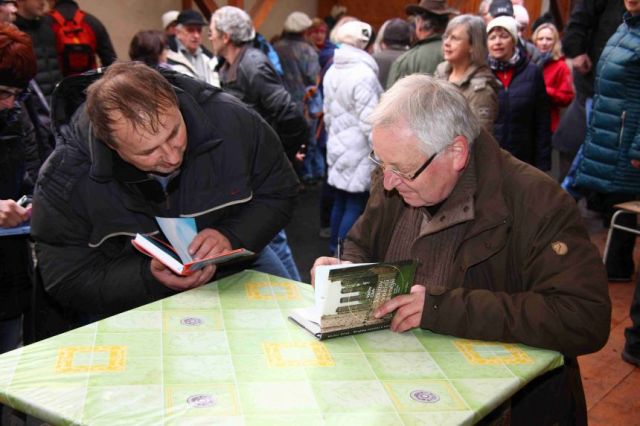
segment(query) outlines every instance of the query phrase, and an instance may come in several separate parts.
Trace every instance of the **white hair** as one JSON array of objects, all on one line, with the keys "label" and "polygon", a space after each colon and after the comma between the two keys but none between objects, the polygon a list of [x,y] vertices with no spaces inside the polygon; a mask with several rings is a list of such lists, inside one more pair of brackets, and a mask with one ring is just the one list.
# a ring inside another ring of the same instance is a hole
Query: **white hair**
[{"label": "white hair", "polygon": [[480,133],[481,125],[466,100],[457,87],[445,80],[436,79],[431,76],[420,74],[413,74],[399,80],[386,92],[382,96],[379,103],[368,119],[372,125],[385,127],[405,122],[421,143],[421,150],[429,155],[443,150],[458,136],[464,136],[471,146]]},{"label": "white hair", "polygon": [[255,30],[252,23],[251,17],[243,10],[239,8],[231,6],[223,6],[215,11],[212,15],[211,20],[215,29],[220,32],[227,34],[233,44],[237,45],[245,43],[255,38]]}]

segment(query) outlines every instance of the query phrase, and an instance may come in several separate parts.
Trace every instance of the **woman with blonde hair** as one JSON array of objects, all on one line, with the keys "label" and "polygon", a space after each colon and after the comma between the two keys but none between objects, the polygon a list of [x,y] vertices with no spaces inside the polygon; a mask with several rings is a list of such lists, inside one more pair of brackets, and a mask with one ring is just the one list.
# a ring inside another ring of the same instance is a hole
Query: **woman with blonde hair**
[{"label": "woman with blonde hair", "polygon": [[558,31],[553,23],[542,23],[535,31],[532,38],[537,48],[541,54],[537,63],[543,70],[543,76],[550,103],[551,132],[554,133],[559,124],[561,108],[568,106],[574,98],[574,93],[572,77],[569,68],[566,63],[562,54]]},{"label": "woman with blonde hair", "polygon": [[481,17],[466,14],[458,16],[451,20],[448,24],[444,34],[442,48],[445,61],[438,65],[435,74],[437,78],[445,79],[459,87],[463,94],[467,99],[485,129],[492,133],[495,119],[498,113],[498,102],[497,93],[499,89],[499,84],[493,73],[486,63],[487,52],[486,39],[486,27]]}]

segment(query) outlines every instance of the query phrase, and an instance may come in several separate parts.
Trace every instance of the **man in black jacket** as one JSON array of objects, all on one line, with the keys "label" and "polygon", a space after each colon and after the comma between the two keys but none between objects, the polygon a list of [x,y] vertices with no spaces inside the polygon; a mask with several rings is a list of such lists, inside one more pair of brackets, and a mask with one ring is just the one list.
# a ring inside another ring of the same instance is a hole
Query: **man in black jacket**
[{"label": "man in black jacket", "polygon": [[76,110],[70,122],[56,121],[57,146],[41,173],[34,198],[32,233],[45,289],[62,307],[87,315],[92,319],[126,310],[209,282],[216,272],[215,266],[209,266],[187,277],[177,276],[156,260],[151,260],[133,249],[131,242],[136,233],[152,234],[159,232],[154,217],[195,217],[199,232],[190,245],[194,258],[202,258],[228,249],[244,247],[259,254],[255,264],[242,266],[272,272],[264,247],[289,220],[297,190],[298,181],[283,153],[277,136],[264,121],[234,98],[209,85],[171,71],[159,72],[139,63],[117,63],[108,68],[104,75],[84,75],[65,80],[54,96],[69,99],[84,91],[83,79],[95,79],[87,91],[87,101]]},{"label": "man in black jacket", "polygon": [[62,78],[62,74],[60,70],[56,48],[56,39],[51,27],[50,22],[42,17],[45,15],[45,0],[18,0],[17,5],[17,17],[15,23],[19,29],[26,33],[31,37],[38,64],[38,70],[35,79],[43,93],[47,97],[51,95],[55,86]]}]

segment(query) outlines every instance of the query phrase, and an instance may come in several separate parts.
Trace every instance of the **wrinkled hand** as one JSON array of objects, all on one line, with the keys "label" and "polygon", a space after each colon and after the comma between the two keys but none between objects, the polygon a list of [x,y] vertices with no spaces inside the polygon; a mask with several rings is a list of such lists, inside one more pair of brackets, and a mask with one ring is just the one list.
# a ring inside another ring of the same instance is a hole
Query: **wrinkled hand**
[{"label": "wrinkled hand", "polygon": [[324,256],[316,259],[312,268],[310,272],[311,278],[311,283],[312,287],[315,287],[315,267],[325,265],[346,264],[350,264],[353,262],[347,261],[341,261],[334,257],[324,257]]},{"label": "wrinkled hand", "polygon": [[196,261],[211,256],[216,255],[222,252],[227,251],[232,249],[231,244],[227,238],[217,230],[209,228],[206,228],[197,234],[196,236],[190,244],[188,249],[190,254]]},{"label": "wrinkled hand", "polygon": [[151,272],[155,279],[167,287],[175,291],[183,291],[201,286],[209,282],[213,276],[216,270],[216,265],[208,265],[201,269],[196,271],[188,276],[179,276],[174,273],[154,257],[151,261],[150,268]]},{"label": "wrinkled hand", "polygon": [[375,313],[376,318],[382,317],[390,312],[396,311],[391,323],[391,330],[397,332],[403,332],[413,328],[419,327],[421,320],[424,307],[425,293],[425,287],[421,285],[412,286],[410,294],[397,296],[382,305]]},{"label": "wrinkled hand", "polygon": [[0,200],[0,227],[13,227],[19,225],[19,224],[28,220],[30,216],[30,207],[25,208],[19,205],[13,200]]},{"label": "wrinkled hand", "polygon": [[592,66],[592,62],[590,58],[589,58],[587,54],[582,54],[577,56],[571,60],[573,68],[581,74],[587,74],[591,70]]}]

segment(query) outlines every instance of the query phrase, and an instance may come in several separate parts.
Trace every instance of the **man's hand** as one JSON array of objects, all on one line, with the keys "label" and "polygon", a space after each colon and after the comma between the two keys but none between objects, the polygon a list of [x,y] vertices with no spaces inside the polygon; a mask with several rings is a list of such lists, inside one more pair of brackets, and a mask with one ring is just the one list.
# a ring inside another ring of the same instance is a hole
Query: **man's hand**
[{"label": "man's hand", "polygon": [[382,305],[375,313],[375,318],[380,318],[392,311],[396,311],[390,326],[391,330],[397,332],[403,332],[413,328],[419,327],[421,320],[424,307],[425,293],[425,287],[421,285],[412,286],[410,294],[397,296]]},{"label": "man's hand", "polygon": [[194,260],[198,260],[213,256],[225,251],[231,250],[232,248],[231,244],[227,238],[217,230],[209,228],[206,228],[197,234],[189,246],[189,252],[194,259]]},{"label": "man's hand", "polygon": [[592,62],[586,53],[574,57],[571,61],[573,68],[581,74],[587,74],[591,70],[592,66]]},{"label": "man's hand", "polygon": [[31,208],[25,208],[19,205],[13,200],[0,200],[0,227],[13,227],[19,225],[19,224],[28,220],[30,216],[29,213]]},{"label": "man's hand", "polygon": [[150,268],[152,275],[161,283],[167,287],[175,291],[183,291],[198,287],[210,281],[216,270],[216,265],[208,265],[188,276],[179,276],[174,273],[154,257],[151,261]]},{"label": "man's hand", "polygon": [[332,257],[320,257],[315,261],[310,273],[311,277],[311,281],[312,287],[315,287],[315,267],[325,265],[346,264],[350,264],[353,262],[347,261],[340,261],[339,259]]}]

